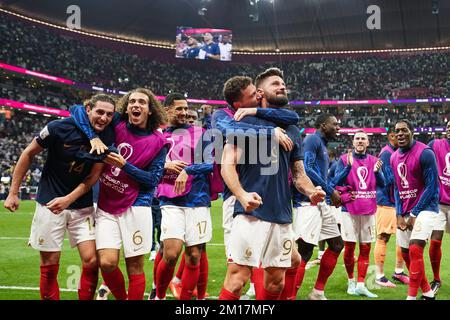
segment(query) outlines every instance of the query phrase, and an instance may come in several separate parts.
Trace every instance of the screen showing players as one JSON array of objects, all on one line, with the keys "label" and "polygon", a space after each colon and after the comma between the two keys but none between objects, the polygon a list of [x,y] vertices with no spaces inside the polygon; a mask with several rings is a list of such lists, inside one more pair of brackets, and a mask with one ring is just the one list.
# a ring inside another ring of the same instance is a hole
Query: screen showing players
[{"label": "screen showing players", "polygon": [[179,27],[178,26],[176,34],[176,58],[181,58],[205,60],[230,61],[232,56],[232,31],[225,29],[197,28]]}]

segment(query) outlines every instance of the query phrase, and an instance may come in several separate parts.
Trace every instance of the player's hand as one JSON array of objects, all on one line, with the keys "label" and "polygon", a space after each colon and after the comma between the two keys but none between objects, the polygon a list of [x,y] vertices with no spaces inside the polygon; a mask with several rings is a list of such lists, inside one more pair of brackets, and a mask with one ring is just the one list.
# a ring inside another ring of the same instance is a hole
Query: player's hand
[{"label": "player's hand", "polygon": [[401,230],[401,231],[405,231],[407,229],[407,225],[405,217],[401,216],[397,216],[397,228]]},{"label": "player's hand", "polygon": [[378,159],[378,160],[375,165],[374,168],[374,172],[378,172],[381,168],[383,163],[381,159]]},{"label": "player's hand", "polygon": [[186,187],[186,183],[188,178],[188,174],[183,170],[182,170],[175,181],[174,192],[178,195],[184,192]]},{"label": "player's hand", "polygon": [[239,121],[243,119],[244,117],[249,116],[256,116],[257,112],[257,108],[239,108],[234,115],[234,120]]},{"label": "player's hand", "polygon": [[236,197],[239,202],[240,202],[245,211],[246,212],[250,212],[258,208],[263,202],[262,203],[262,198],[255,192],[245,192],[242,196],[238,197]]},{"label": "player's hand", "polygon": [[59,214],[68,207],[71,203],[70,199],[69,199],[66,197],[57,197],[47,203],[46,206],[51,212],[55,214]]},{"label": "player's hand", "polygon": [[406,224],[406,228],[411,231],[413,230],[416,218],[417,217],[410,216],[407,221]]},{"label": "player's hand", "polygon": [[189,164],[185,162],[180,160],[175,160],[173,161],[169,161],[165,162],[164,167],[165,170],[176,172],[178,174]]},{"label": "player's hand", "polygon": [[120,155],[116,153],[112,152],[108,154],[103,161],[108,164],[116,167],[121,168],[126,164],[126,160]]},{"label": "player's hand", "polygon": [[330,197],[331,203],[337,208],[341,206],[342,204],[341,197],[339,191],[335,190],[334,190]]},{"label": "player's hand", "polygon": [[4,203],[4,207],[11,212],[12,212],[16,211],[19,207],[19,198],[17,194],[12,194],[10,193],[6,199]]},{"label": "player's hand", "polygon": [[314,205],[324,201],[326,194],[319,185],[318,187],[317,185],[315,192],[313,193],[309,196],[311,204]]},{"label": "player's hand", "polygon": [[287,132],[283,129],[279,127],[276,127],[275,130],[275,138],[278,143],[282,146],[284,150],[288,152],[292,150],[294,145],[292,141],[286,133]]},{"label": "player's hand", "polygon": [[100,138],[97,137],[90,140],[91,148],[90,153],[96,152],[98,155],[105,153],[106,150],[108,150],[108,147],[102,142]]},{"label": "player's hand", "polygon": [[347,162],[349,166],[352,166],[353,164],[353,153],[351,149],[347,154]]}]

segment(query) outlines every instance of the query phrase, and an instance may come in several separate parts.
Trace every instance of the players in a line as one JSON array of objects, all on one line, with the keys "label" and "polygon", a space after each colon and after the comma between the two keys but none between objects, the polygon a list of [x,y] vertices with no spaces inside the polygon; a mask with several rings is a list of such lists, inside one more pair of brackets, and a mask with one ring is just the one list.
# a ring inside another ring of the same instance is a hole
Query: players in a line
[{"label": "players in a line", "polygon": [[[239,139],[227,138],[222,160],[222,177],[232,193],[236,196],[236,202],[234,206],[234,215],[228,247],[229,253],[229,261],[226,278],[219,299],[234,300],[239,299],[243,287],[250,276],[252,268],[261,266],[264,270],[264,277],[263,284],[257,299],[266,300],[278,299],[283,291],[286,270],[291,267],[291,256],[293,251],[292,214],[292,209],[289,202],[290,194],[288,174],[291,165],[294,184],[299,190],[310,196],[313,202],[321,201],[324,196],[323,190],[316,190],[304,172],[303,168],[299,130],[294,126],[289,126],[286,131],[291,141],[295,141],[294,146],[287,151],[279,147],[278,142],[271,139],[262,139],[246,136],[243,143],[239,143]],[[257,87],[262,89],[269,105],[281,107],[287,105],[287,99],[285,86],[280,70],[270,68],[256,78]],[[274,123],[254,117],[247,117],[249,122],[275,127]],[[270,162],[262,162],[260,150],[271,150]],[[292,286],[285,286],[291,288],[286,296],[290,297],[292,293]],[[249,148],[258,145],[257,150]],[[242,156],[246,160],[238,162]],[[251,162],[252,156],[256,163]]]},{"label": "players in a line", "polygon": [[[19,206],[18,191],[22,180],[29,168],[35,155],[47,148],[48,154],[39,184],[36,202],[36,209],[31,228],[29,243],[33,248],[40,251],[40,292],[42,300],[58,300],[60,296],[57,278],[61,251],[66,230],[67,229],[71,247],[77,247],[81,258],[83,267],[78,292],[79,300],[91,300],[94,296],[98,280],[98,264],[96,254],[94,219],[94,209],[92,199],[92,187],[101,175],[103,163],[95,163],[94,159],[79,157],[82,150],[89,151],[90,147],[89,139],[77,127],[72,117],[61,120],[55,120],[46,125],[22,153],[15,167],[11,188],[4,205],[8,210],[13,211],[17,210]],[[87,124],[108,146],[114,142],[114,133],[106,128],[113,118],[115,102],[110,96],[100,94],[91,98],[86,107],[80,106],[87,115]]]},{"label": "players in a line", "polygon": [[410,278],[407,300],[415,300],[420,286],[423,299],[434,299],[434,294],[427,280],[423,257],[423,253],[426,243],[435,228],[439,210],[439,191],[438,172],[435,153],[429,147],[413,138],[414,128],[408,120],[399,120],[395,125],[395,132],[397,137],[399,148],[391,157],[390,163],[394,173],[395,183],[394,195],[396,204],[397,220],[397,242],[401,247],[404,260],[409,270]]},{"label": "players in a line", "polygon": [[311,300],[326,300],[324,293],[324,288],[329,277],[332,273],[336,265],[340,253],[344,246],[337,223],[335,216],[330,208],[330,205],[341,206],[341,197],[339,192],[331,185],[327,179],[328,175],[329,161],[327,149],[327,143],[335,139],[340,128],[336,117],[327,113],[318,116],[315,124],[316,130],[314,134],[307,136],[303,142],[305,162],[305,169],[306,173],[315,186],[320,186],[325,192],[330,202],[329,206],[325,201],[316,205],[310,203],[308,199],[301,195],[294,195],[293,199],[294,211],[294,230],[299,252],[302,258],[302,260],[297,272],[294,296],[302,283],[305,271],[306,264],[310,259],[314,248],[320,240],[326,240],[328,245],[321,259],[319,271],[316,282],[313,289],[307,297]]},{"label": "players in a line", "polygon": [[[365,285],[365,279],[369,265],[370,257],[371,244],[375,239],[376,188],[385,186],[385,179],[381,169],[382,164],[381,160],[371,155],[367,154],[367,149],[369,145],[369,138],[366,132],[362,130],[356,132],[353,139],[353,150],[348,153],[341,156],[338,162],[336,170],[338,172],[345,171],[345,173],[336,184],[348,187],[353,200],[343,205],[341,215],[341,233],[345,244],[344,255],[344,262],[348,276],[348,286],[347,293],[351,295],[365,296],[371,298],[375,298],[379,296],[369,291]],[[359,252],[357,274],[357,280],[355,283],[354,274],[355,260],[354,262],[355,247],[357,242],[359,243]]]},{"label": "players in a line", "polygon": [[[390,127],[387,132],[387,137],[388,141],[387,145],[383,147],[378,156],[382,162],[382,171],[386,181],[386,185],[382,187],[377,186],[377,201],[376,224],[376,235],[377,237],[374,250],[374,254],[376,271],[376,283],[381,286],[388,287],[396,287],[395,284],[388,280],[384,273],[384,266],[387,248],[387,244],[391,236],[396,233],[397,227],[397,218],[395,210],[394,187],[394,177],[390,162],[391,155],[397,150],[398,144],[394,128]],[[396,244],[396,263],[395,270],[392,277],[395,281],[406,284],[409,284],[409,277],[405,274],[403,269],[404,263],[400,247]]]},{"label": "players in a line", "polygon": [[430,286],[435,295],[441,286],[440,271],[442,252],[441,248],[444,231],[450,234],[450,121],[448,121],[446,127],[446,134],[444,138],[431,141],[429,145],[435,153],[437,162],[440,189],[439,208],[439,216],[438,214],[436,225],[431,236],[429,254],[434,278]]},{"label": "players in a line", "polygon": [[[119,153],[111,152],[105,158],[106,165],[103,170],[100,182],[100,189],[96,222],[96,241],[100,267],[104,281],[116,299],[121,300],[142,300],[145,289],[144,254],[150,253],[152,241],[152,220],[151,207],[154,191],[162,176],[167,149],[167,143],[159,129],[165,118],[165,113],[155,95],[148,89],[138,88],[130,92],[120,99],[121,114],[116,114],[112,122],[115,134],[115,143]],[[86,126],[86,115],[79,108],[75,108],[70,111],[88,136],[92,138],[92,130]],[[124,277],[118,265],[122,243],[129,281],[128,292],[126,291]]]}]

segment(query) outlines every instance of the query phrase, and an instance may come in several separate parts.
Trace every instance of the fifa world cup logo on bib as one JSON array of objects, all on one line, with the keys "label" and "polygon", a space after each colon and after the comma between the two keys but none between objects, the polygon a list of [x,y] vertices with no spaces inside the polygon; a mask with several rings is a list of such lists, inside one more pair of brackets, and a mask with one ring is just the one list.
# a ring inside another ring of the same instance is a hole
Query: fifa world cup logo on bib
[{"label": "fifa world cup logo on bib", "polygon": [[446,163],[444,170],[443,169],[443,174],[446,176],[450,176],[450,152],[446,154],[445,159],[445,165]]},{"label": "fifa world cup logo on bib", "polygon": [[[133,149],[131,145],[125,142],[120,144],[119,145],[117,148],[119,153],[126,161],[130,158],[133,153]],[[115,176],[118,176],[120,173],[121,169],[113,166],[111,169],[111,174]]]},{"label": "fifa world cup logo on bib", "polygon": [[359,188],[363,190],[367,189],[367,185],[365,181],[368,176],[368,170],[366,167],[362,166],[357,169],[357,174],[359,181]]},{"label": "fifa world cup logo on bib", "polygon": [[407,167],[405,163],[403,162],[402,162],[398,164],[397,168],[397,172],[401,180],[401,186],[406,189],[409,188],[409,183],[406,178],[407,178]]}]

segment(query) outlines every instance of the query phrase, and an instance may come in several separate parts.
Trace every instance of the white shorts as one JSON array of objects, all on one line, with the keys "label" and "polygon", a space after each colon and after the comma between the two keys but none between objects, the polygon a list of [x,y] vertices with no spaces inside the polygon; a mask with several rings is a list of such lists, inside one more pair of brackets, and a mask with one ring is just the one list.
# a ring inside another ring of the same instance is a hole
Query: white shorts
[{"label": "white shorts", "polygon": [[192,246],[209,242],[212,238],[212,224],[210,212],[210,207],[197,207],[193,208],[172,206],[162,206],[161,209],[162,216],[161,225],[161,235],[160,240],[162,241],[166,239],[179,239],[183,241],[186,247]]},{"label": "white shorts", "polygon": [[119,215],[112,215],[100,209],[97,210],[96,223],[96,240],[97,250],[102,249],[120,249],[123,242],[124,254],[125,258],[143,255],[151,252],[152,240],[152,232],[153,228],[151,207],[137,206],[132,206],[123,213]]},{"label": "white shorts", "polygon": [[440,204],[439,207],[439,213],[437,216],[436,221],[436,225],[434,229],[434,230],[439,231],[445,231],[450,234],[450,205],[446,205]]},{"label": "white shorts", "polygon": [[341,234],[343,240],[349,242],[370,243],[375,241],[376,236],[375,219],[375,215],[353,215],[345,211],[341,211]]},{"label": "white shorts", "polygon": [[36,208],[32,223],[28,245],[39,251],[50,252],[57,252],[61,251],[63,244],[65,232],[67,230],[71,248],[82,242],[90,240],[95,240],[94,218],[95,212],[93,207],[88,207],[80,209],[68,209],[64,210],[59,214],[52,213],[46,206],[36,203]]},{"label": "white shorts", "polygon": [[329,205],[324,202],[320,203],[316,206],[311,206],[310,203],[304,202],[302,206],[294,209],[293,221],[295,238],[296,240],[301,238],[306,242],[317,246],[319,241],[338,237],[341,235],[334,215]]},{"label": "white shorts", "polygon": [[[417,217],[414,224],[413,230],[407,230],[403,231],[397,228],[397,245],[403,248],[408,249],[411,240],[422,240],[426,241],[431,237],[432,232],[435,228],[436,221],[438,214],[434,212],[428,211],[422,211]],[[407,216],[406,220],[409,218]]]},{"label": "white shorts", "polygon": [[239,214],[234,219],[230,236],[229,249],[231,261],[240,265],[265,268],[270,267],[289,268],[291,264],[292,249],[294,244],[294,240],[292,228],[292,224],[278,224],[264,221],[250,215]]},{"label": "white shorts", "polygon": [[229,255],[229,239],[232,227],[234,210],[234,207],[236,200],[235,196],[230,196],[230,197],[226,199],[223,203],[222,207],[223,213],[223,224],[222,224],[224,232],[224,239],[225,251],[227,258]]},{"label": "white shorts", "polygon": [[337,224],[341,224],[342,217],[341,213],[342,211],[342,207],[336,207],[332,205],[329,206],[332,212],[335,217]]}]

